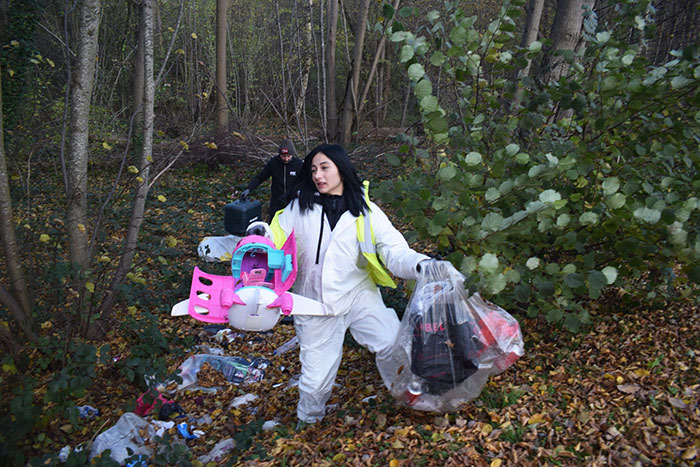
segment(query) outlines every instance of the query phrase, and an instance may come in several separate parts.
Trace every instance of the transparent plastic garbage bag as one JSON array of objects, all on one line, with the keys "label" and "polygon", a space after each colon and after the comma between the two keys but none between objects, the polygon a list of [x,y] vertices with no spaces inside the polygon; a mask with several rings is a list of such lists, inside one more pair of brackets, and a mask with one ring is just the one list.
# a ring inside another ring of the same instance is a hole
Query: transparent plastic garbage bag
[{"label": "transparent plastic garbage bag", "polygon": [[393,356],[400,370],[390,390],[396,399],[418,410],[440,412],[454,411],[462,404],[478,397],[489,376],[501,373],[523,355],[524,349],[521,332],[517,320],[500,307],[481,298],[478,292],[470,297],[464,287],[464,276],[455,269],[451,263],[443,261],[428,261],[421,264],[421,273],[404,315],[393,350]]}]

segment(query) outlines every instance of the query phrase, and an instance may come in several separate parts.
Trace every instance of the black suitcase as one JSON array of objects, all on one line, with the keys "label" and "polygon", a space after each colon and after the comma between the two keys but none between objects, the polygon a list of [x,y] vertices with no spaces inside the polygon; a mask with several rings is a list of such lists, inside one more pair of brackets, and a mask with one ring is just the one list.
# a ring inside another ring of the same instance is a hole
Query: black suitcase
[{"label": "black suitcase", "polygon": [[262,204],[259,200],[246,199],[244,200],[237,200],[225,206],[225,230],[231,234],[241,236],[245,235],[246,230],[249,224],[253,222],[261,219],[261,208]]}]

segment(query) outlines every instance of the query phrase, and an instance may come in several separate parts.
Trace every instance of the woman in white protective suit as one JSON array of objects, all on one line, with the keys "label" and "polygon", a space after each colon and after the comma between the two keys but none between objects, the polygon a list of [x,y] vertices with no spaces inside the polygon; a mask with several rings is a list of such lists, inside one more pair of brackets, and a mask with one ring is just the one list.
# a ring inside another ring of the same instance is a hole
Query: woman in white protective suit
[{"label": "woman in white protective suit", "polygon": [[[322,144],[306,155],[295,189],[297,195],[283,211],[279,211],[271,225],[276,243],[294,231],[297,244],[298,275],[294,287],[295,293],[320,301],[326,305],[331,316],[295,316],[294,323],[300,344],[300,358],[302,366],[297,413],[300,422],[311,423],[321,420],[341,361],[345,332],[349,329],[355,340],[375,354],[377,367],[385,385],[389,388],[398,370],[390,353],[401,324],[395,312],[384,305],[377,282],[387,286],[392,280],[381,267],[382,262],[393,275],[406,279],[417,279],[418,263],[429,258],[412,250],[403,237],[377,205],[369,201],[368,185],[363,186],[343,147],[336,145]],[[368,251],[376,246],[376,253]]]}]

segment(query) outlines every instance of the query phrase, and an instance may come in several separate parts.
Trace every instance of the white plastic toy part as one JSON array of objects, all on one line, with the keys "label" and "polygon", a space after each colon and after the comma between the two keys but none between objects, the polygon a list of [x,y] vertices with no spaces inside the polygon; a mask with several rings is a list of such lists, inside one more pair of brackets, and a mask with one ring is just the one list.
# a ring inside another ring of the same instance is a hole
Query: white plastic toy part
[{"label": "white plastic toy part", "polygon": [[281,314],[278,308],[266,308],[278,297],[273,291],[267,288],[252,286],[254,287],[243,287],[236,292],[245,304],[245,305],[236,304],[232,305],[228,312],[229,324],[234,328],[247,331],[262,331],[269,330],[277,324]]}]

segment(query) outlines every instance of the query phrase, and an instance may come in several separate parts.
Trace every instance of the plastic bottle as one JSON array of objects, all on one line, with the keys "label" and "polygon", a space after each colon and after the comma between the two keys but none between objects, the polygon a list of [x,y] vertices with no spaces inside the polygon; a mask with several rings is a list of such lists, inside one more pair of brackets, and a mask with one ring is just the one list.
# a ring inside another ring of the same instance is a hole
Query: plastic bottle
[{"label": "plastic bottle", "polygon": [[289,340],[276,349],[273,353],[273,355],[280,355],[290,350],[297,348],[299,344],[298,336],[295,336]]}]

